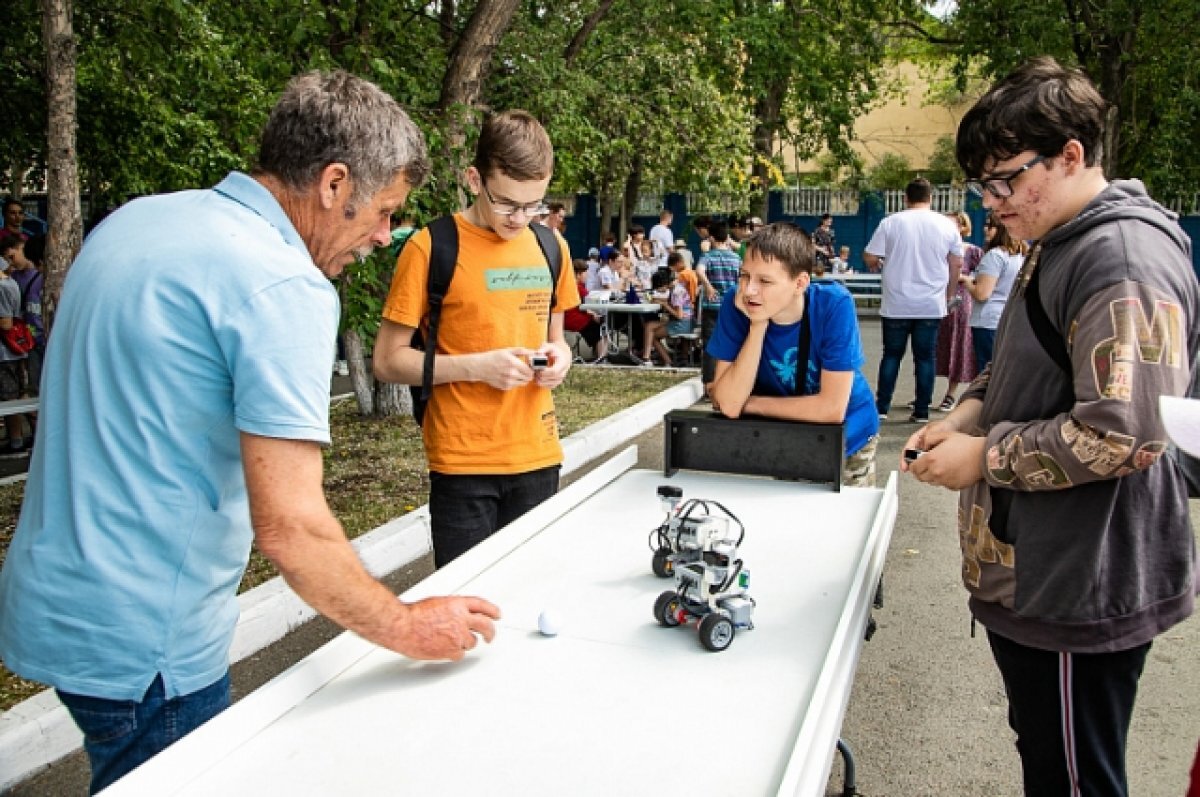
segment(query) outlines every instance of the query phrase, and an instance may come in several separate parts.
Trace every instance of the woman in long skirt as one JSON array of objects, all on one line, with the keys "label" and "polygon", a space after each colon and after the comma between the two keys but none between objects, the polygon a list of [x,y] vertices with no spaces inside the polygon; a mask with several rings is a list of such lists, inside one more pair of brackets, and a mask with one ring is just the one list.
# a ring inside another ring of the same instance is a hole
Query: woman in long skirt
[{"label": "woman in long skirt", "polygon": [[[960,385],[970,382],[977,375],[970,326],[972,299],[965,287],[960,283],[939,328],[937,342],[936,375],[948,378],[947,392],[938,409],[949,412],[955,405]],[[970,218],[963,212],[947,215],[958,224],[964,243],[962,274],[969,276],[973,274],[982,256],[982,251],[978,246],[966,242],[972,231]]]}]

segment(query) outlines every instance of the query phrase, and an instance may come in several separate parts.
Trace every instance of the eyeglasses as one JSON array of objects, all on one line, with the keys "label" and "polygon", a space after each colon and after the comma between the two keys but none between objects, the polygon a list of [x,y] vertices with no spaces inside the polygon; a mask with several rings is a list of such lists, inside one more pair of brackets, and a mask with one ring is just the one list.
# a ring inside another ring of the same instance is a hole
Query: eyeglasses
[{"label": "eyeglasses", "polygon": [[498,215],[507,217],[522,212],[527,219],[549,213],[549,208],[542,199],[530,204],[520,205],[509,202],[498,202],[491,194],[480,174],[481,186],[491,205],[492,211]]},{"label": "eyeglasses", "polygon": [[1014,192],[1012,181],[1044,160],[1046,156],[1038,155],[1009,174],[993,176],[984,180],[973,180],[966,183],[967,189],[978,196],[983,197],[986,192],[997,198],[1007,198],[1012,196]]}]

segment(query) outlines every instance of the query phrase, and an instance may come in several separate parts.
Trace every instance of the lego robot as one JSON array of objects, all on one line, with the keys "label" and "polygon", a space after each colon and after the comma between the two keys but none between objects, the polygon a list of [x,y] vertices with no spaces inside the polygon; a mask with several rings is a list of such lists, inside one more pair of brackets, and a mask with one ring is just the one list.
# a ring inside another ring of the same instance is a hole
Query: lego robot
[{"label": "lego robot", "polygon": [[[749,572],[736,554],[744,536],[744,528],[732,514],[715,502],[696,501],[695,506],[677,513],[663,525],[669,527],[663,533],[677,548],[662,558],[675,580],[675,589],[663,592],[654,603],[654,617],[662,626],[673,627],[682,625],[692,618],[697,618],[700,641],[706,649],[719,653],[730,646],[737,630],[751,630],[755,602],[748,592]],[[659,488],[660,497],[678,502],[682,495],[677,488]],[[721,510],[720,516],[707,514],[709,502]],[[705,514],[699,514],[695,507],[701,507]],[[655,556],[656,564],[659,560],[660,547]],[[664,496],[664,490],[676,491]]]},{"label": "lego robot", "polygon": [[699,540],[699,526],[716,508],[741,528],[741,523],[718,502],[694,499],[683,502],[682,488],[669,485],[662,485],[657,488],[657,494],[667,514],[663,522],[650,533],[649,546],[652,551],[652,570],[659,578],[671,578],[677,566],[697,561],[702,553],[702,546]]}]

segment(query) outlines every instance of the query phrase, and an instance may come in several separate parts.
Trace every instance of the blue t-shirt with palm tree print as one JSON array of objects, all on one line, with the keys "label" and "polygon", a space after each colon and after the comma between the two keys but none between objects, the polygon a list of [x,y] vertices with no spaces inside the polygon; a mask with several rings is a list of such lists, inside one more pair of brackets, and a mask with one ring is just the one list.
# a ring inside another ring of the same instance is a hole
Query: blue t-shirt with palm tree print
[{"label": "blue t-shirt with palm tree print", "polygon": [[[820,371],[854,371],[854,378],[845,420],[846,455],[854,454],[878,431],[879,425],[873,394],[861,369],[865,362],[853,298],[841,283],[810,283],[805,296],[810,324],[810,350],[803,390],[796,390],[800,322],[782,325],[770,321],[765,337],[753,394],[768,396],[812,395],[820,391]],[[724,296],[714,332],[706,347],[707,354],[730,363],[735,360],[748,334],[750,323],[748,317],[735,306],[736,289]]]}]

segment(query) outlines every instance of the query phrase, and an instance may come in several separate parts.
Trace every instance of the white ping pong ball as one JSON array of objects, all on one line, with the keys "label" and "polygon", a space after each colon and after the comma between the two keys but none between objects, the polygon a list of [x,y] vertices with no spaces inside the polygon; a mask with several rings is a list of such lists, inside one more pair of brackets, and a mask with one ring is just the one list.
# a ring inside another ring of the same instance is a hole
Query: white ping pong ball
[{"label": "white ping pong ball", "polygon": [[538,628],[541,634],[548,636],[555,636],[559,633],[562,623],[557,613],[551,610],[543,610],[538,617]]}]

